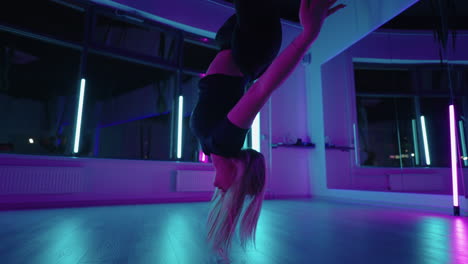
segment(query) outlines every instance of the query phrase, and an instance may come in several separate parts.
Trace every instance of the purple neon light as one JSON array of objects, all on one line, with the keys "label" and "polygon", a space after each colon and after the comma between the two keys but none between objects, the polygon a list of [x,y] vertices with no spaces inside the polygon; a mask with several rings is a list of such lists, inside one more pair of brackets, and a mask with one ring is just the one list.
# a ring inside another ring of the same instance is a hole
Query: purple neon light
[{"label": "purple neon light", "polygon": [[200,151],[199,154],[199,162],[206,163],[208,163],[208,157],[202,152],[204,151]]},{"label": "purple neon light", "polygon": [[452,177],[453,197],[453,203],[455,207],[459,207],[458,194],[458,185],[457,164],[457,159],[458,159],[456,143],[455,117],[455,112],[454,105],[450,105],[449,108],[450,130],[451,152]]}]

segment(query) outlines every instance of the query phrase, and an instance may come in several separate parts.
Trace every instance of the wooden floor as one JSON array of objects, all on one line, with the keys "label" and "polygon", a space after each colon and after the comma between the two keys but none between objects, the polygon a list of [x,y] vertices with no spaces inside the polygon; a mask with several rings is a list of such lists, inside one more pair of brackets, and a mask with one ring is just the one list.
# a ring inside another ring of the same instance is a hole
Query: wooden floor
[{"label": "wooden floor", "polygon": [[[383,208],[311,200],[307,201],[266,201],[258,226],[257,249],[250,248],[244,253],[236,242],[231,257],[233,263],[260,263],[271,264],[304,263],[325,264],[329,263],[416,264],[468,264],[468,219],[439,214],[393,208]],[[208,203],[189,203],[185,204],[168,204],[36,210],[0,212],[0,264],[110,264],[133,263],[137,264],[208,263],[222,263],[211,254],[204,240],[204,223],[208,209]]]}]

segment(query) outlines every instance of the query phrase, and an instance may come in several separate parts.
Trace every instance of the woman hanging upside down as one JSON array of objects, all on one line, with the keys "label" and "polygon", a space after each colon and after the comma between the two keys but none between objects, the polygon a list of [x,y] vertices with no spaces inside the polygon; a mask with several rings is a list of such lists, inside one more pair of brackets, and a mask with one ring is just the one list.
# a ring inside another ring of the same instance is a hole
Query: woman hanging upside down
[{"label": "woman hanging upside down", "polygon": [[[346,6],[342,4],[334,6],[337,0],[301,0],[299,16],[303,30],[283,52],[277,57],[282,41],[282,33],[279,8],[270,0],[234,0],[236,13],[227,20],[217,33],[216,38],[221,50],[209,66],[206,76],[199,81],[199,99],[192,114],[190,126],[200,143],[205,154],[210,156],[216,171],[214,184],[216,188],[212,201],[212,207],[208,219],[208,239],[215,250],[226,257],[233,235],[240,218],[240,243],[244,248],[248,241],[254,241],[256,228],[263,200],[265,188],[265,163],[263,155],[255,150],[242,148],[247,133],[257,114],[273,93],[291,73],[318,36],[323,23],[326,18]],[[250,203],[244,207],[246,200]],[[244,89],[250,85],[246,93]]]}]

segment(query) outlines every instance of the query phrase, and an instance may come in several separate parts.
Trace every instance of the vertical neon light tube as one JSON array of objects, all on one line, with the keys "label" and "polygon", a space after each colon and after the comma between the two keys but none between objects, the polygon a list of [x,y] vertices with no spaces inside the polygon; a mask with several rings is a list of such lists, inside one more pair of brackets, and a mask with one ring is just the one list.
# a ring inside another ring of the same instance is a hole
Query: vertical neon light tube
[{"label": "vertical neon light tube", "polygon": [[413,140],[415,156],[416,165],[419,165],[419,144],[417,136],[417,126],[415,118],[414,120],[413,118],[412,122]]},{"label": "vertical neon light tube", "polygon": [[260,132],[260,113],[258,113],[253,122],[252,127],[252,131],[251,135],[252,137],[252,149],[253,149],[259,152],[261,151],[260,140],[261,135]]},{"label": "vertical neon light tube", "polygon": [[183,123],[183,96],[179,96],[178,106],[178,126],[177,145],[177,157],[179,160],[182,156],[182,141]]},{"label": "vertical neon light tube", "polygon": [[459,122],[459,127],[461,140],[462,144],[463,160],[465,166],[468,166],[468,158],[467,160],[468,155],[467,150],[465,137],[463,121],[461,119]]},{"label": "vertical neon light tube", "polygon": [[79,151],[80,138],[82,121],[82,116],[84,99],[85,91],[86,80],[84,79],[85,78],[81,79],[80,89],[78,107],[76,123],[75,139],[74,144],[74,153],[78,153]]},{"label": "vertical neon light tube", "polygon": [[451,153],[452,176],[453,198],[453,203],[454,207],[458,207],[459,206],[458,195],[458,185],[457,164],[458,156],[457,152],[456,139],[456,135],[455,114],[454,105],[449,105],[450,131]]},{"label": "vertical neon light tube", "polygon": [[424,149],[425,153],[426,165],[431,165],[431,161],[429,152],[429,148],[427,136],[427,132],[426,128],[425,117],[423,116],[421,116],[421,123],[423,135]]},{"label": "vertical neon light tube", "polygon": [[353,127],[354,143],[355,160],[355,164],[358,166],[360,165],[359,162],[359,144],[358,140],[357,133],[356,123],[353,123]]}]

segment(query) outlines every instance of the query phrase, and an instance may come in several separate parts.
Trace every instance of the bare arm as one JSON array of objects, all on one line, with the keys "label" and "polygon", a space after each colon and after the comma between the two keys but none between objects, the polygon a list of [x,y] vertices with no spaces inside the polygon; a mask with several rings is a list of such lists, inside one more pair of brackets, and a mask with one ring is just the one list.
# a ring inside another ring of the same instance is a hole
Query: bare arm
[{"label": "bare arm", "polygon": [[273,92],[283,83],[295,68],[303,56],[317,37],[320,31],[325,18],[346,6],[342,4],[332,7],[338,0],[302,0],[299,15],[304,30],[293,41],[289,46],[285,48],[264,73],[231,110],[228,114],[228,119],[234,124],[242,128],[249,128],[252,124],[255,117],[270,97]]},{"label": "bare arm", "polygon": [[287,78],[295,68],[309,48],[313,41],[312,39],[303,33],[296,37],[290,45],[282,51],[260,78],[252,86],[228,114],[228,119],[234,124],[242,128],[249,128],[253,122],[256,115],[267,101],[271,95]]}]

